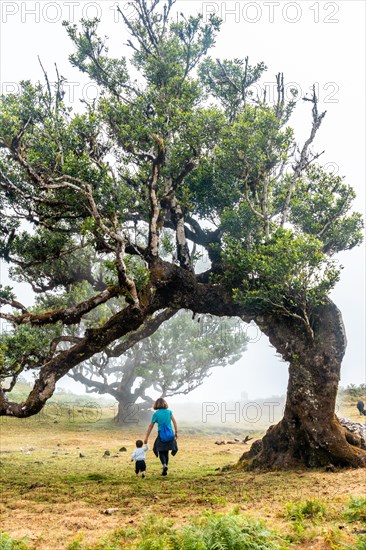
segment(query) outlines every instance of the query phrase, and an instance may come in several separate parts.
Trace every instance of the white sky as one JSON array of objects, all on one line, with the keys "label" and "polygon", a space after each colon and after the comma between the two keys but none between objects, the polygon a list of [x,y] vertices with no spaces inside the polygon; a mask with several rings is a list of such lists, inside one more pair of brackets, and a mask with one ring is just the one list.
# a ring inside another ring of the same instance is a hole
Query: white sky
[{"label": "white sky", "polygon": [[[205,16],[214,11],[225,20],[215,50],[210,54],[214,57],[243,58],[248,55],[251,65],[263,60],[269,69],[263,80],[272,86],[277,72],[284,72],[288,88],[297,86],[300,98],[310,91],[310,86],[316,84],[320,101],[319,109],[328,111],[318,135],[316,146],[317,151],[327,150],[321,160],[346,178],[357,192],[356,209],[365,212],[365,1],[343,0],[335,2],[302,0],[297,2],[277,1],[228,2],[214,1],[204,2],[192,0],[178,2],[172,10],[186,14],[201,11]],[[23,1],[2,1],[0,5],[0,85],[3,93],[16,90],[16,83],[22,79],[38,80],[43,77],[37,59],[38,54],[51,79],[55,61],[61,74],[69,79],[68,98],[79,109],[78,95],[90,99],[95,91],[94,86],[81,78],[79,73],[68,64],[67,58],[73,49],[61,22],[66,19],[77,23],[81,17],[101,17],[101,31],[110,36],[111,54],[116,56],[123,51],[127,36],[118,20],[115,1],[102,0],[98,2],[57,0]],[[203,386],[182,400],[210,401],[236,399],[245,391],[251,399],[286,393],[287,368],[275,355],[266,338],[262,336],[258,342],[256,336],[241,361],[234,366],[216,370]],[[348,347],[343,364],[341,385],[366,382],[365,359],[365,273],[364,245],[355,250],[341,255],[340,261],[344,267],[341,281],[331,296],[343,313],[348,339]],[[291,123],[295,127],[299,141],[306,139],[310,126],[310,103],[300,101]],[[134,16],[134,9],[121,0],[118,5],[130,16]],[[3,265],[0,274],[0,282],[7,284],[7,275]],[[19,297],[26,301],[27,290],[22,288]],[[70,382],[64,380],[60,385],[70,387]]]}]

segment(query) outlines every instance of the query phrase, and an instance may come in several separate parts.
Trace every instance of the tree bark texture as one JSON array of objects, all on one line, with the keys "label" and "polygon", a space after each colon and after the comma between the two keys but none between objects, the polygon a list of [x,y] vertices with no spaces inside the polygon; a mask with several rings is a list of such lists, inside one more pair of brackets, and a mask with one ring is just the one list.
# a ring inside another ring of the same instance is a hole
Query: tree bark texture
[{"label": "tree bark texture", "polygon": [[346,338],[341,313],[331,301],[320,307],[316,317],[314,340],[308,338],[301,327],[297,327],[291,319],[279,318],[259,319],[258,323],[263,332],[267,334],[272,344],[289,364],[289,378],[284,416],[280,423],[270,427],[263,439],[255,444],[251,450],[243,455],[240,460],[243,465],[255,468],[287,468],[299,466],[318,467],[329,465],[358,467],[366,465],[366,452],[360,448],[361,443],[357,438],[350,438],[335,416],[335,407],[342,359],[346,348]]}]

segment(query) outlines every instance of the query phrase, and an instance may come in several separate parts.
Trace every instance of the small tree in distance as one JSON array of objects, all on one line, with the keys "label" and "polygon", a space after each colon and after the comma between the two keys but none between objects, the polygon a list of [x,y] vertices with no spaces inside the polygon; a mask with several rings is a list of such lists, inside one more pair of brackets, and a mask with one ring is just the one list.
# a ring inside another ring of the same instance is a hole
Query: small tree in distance
[{"label": "small tree in distance", "polygon": [[210,369],[235,363],[245,351],[247,342],[243,323],[238,319],[221,319],[204,315],[198,317],[192,323],[192,313],[172,312],[176,315],[167,321],[169,314],[165,313],[159,318],[163,321],[158,330],[135,345],[122,356],[115,357],[121,350],[122,342],[113,348],[107,349],[104,353],[93,357],[70,372],[68,376],[84,385],[87,392],[95,392],[101,394],[108,394],[115,398],[118,403],[117,419],[121,424],[130,413],[131,407],[136,404],[140,413],[150,409],[156,399],[152,395],[168,398],[180,394],[188,394],[201,385],[210,374]]}]

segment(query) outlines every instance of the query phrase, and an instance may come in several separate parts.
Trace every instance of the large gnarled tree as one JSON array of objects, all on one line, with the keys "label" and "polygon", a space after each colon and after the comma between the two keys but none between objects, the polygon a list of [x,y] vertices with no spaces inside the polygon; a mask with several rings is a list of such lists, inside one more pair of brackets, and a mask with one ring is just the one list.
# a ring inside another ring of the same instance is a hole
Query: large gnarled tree
[{"label": "large gnarled tree", "polygon": [[[315,91],[309,102],[313,117],[307,142],[298,146],[288,122],[296,101],[285,102],[283,75],[277,75],[277,101],[271,105],[251,92],[265,69],[263,64],[251,66],[247,59],[215,61],[206,57],[221,23],[214,16],[206,23],[199,17],[171,19],[172,0],[163,5],[158,1],[136,0],[137,18],[131,22],[120,13],[130,34],[131,60],[108,58],[105,41],[97,36],[97,21],[83,21],[81,30],[69,24],[66,29],[76,49],[70,62],[98,83],[103,93],[95,105],[86,105],[84,114],[73,113],[64,105],[61,76],[53,90],[46,77],[46,87],[23,81],[21,94],[2,97],[0,125],[1,255],[10,265],[13,278],[29,282],[40,298],[35,309],[26,309],[8,288],[1,291],[2,317],[12,323],[15,330],[2,340],[2,372],[9,385],[3,384],[0,399],[0,414],[24,417],[37,413],[54,392],[56,382],[70,370],[122,338],[148,328],[158,311],[170,308],[222,316],[238,316],[246,322],[255,321],[289,365],[289,387],[283,421],[271,428],[247,458],[254,467],[331,464],[349,466],[365,466],[366,453],[348,440],[335,415],[335,399],[346,342],[341,313],[327,297],[340,276],[333,258],[338,251],[350,249],[361,241],[361,216],[350,212],[354,191],[341,179],[315,166],[312,145],[325,114],[320,112]],[[27,399],[21,403],[10,402],[6,395],[20,371],[28,368],[39,369],[38,377]],[[42,334],[42,344],[22,353],[17,332]],[[209,260],[206,272],[197,272],[195,260],[201,250]],[[132,81],[129,62],[140,77]],[[161,253],[167,246],[172,254],[168,260]],[[94,312],[113,311],[108,315],[97,315],[92,323]]]}]

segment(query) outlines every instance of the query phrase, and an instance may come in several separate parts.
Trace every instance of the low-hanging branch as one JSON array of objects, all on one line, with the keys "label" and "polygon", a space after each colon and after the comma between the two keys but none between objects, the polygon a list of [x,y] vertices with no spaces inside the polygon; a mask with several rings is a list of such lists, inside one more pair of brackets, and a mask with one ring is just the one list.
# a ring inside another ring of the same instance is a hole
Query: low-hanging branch
[{"label": "low-hanging branch", "polygon": [[27,311],[19,315],[8,314],[0,312],[0,317],[8,320],[17,325],[20,325],[28,323],[34,326],[53,324],[60,321],[65,325],[70,325],[79,323],[83,316],[102,304],[105,303],[112,298],[121,295],[121,289],[117,286],[110,286],[99,294],[85,301],[67,308],[40,313],[31,313]]},{"label": "low-hanging branch", "polygon": [[10,402],[4,391],[0,387],[0,415],[15,416],[21,418],[27,417],[39,412],[47,401],[54,393],[56,382],[60,379],[75,366],[102,351],[111,343],[132,331],[136,330],[143,322],[145,317],[152,314],[156,307],[142,309],[134,305],[130,305],[112,317],[99,328],[87,329],[83,338],[72,347],[53,356],[41,366],[37,379],[28,397],[21,403]]}]

